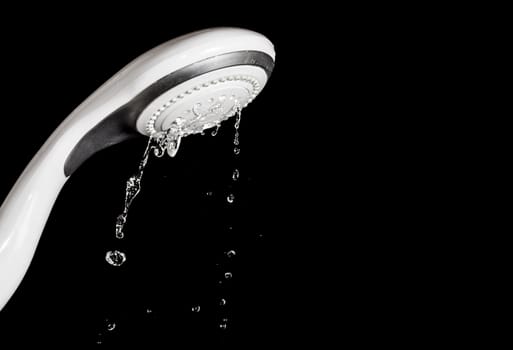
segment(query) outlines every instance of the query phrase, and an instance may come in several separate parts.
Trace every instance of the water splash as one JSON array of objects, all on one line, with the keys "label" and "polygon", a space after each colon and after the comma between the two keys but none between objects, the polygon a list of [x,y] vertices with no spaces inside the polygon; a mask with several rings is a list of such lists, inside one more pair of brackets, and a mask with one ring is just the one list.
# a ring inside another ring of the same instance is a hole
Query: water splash
[{"label": "water splash", "polygon": [[113,250],[115,251],[108,251],[106,254],[105,258],[108,263],[113,266],[121,266],[126,260],[126,256],[124,253],[117,250]]}]

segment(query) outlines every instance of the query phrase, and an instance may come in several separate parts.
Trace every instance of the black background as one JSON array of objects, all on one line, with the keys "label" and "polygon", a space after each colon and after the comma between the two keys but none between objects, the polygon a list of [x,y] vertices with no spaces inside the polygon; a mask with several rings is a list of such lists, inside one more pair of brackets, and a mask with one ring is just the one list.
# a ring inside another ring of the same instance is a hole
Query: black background
[{"label": "black background", "polygon": [[[116,145],[91,157],[68,181],[55,204],[29,270],[19,288],[0,315],[2,343],[22,345],[97,345],[118,347],[136,344],[150,348],[165,347],[192,348],[221,345],[242,348],[258,345],[287,344],[308,339],[321,321],[310,310],[334,308],[320,282],[319,255],[318,245],[326,231],[321,220],[313,219],[318,195],[330,172],[318,155],[330,151],[319,136],[330,130],[339,114],[338,100],[327,98],[341,53],[334,53],[342,41],[325,46],[323,40],[331,31],[312,25],[312,20],[322,18],[312,12],[300,15],[294,10],[276,14],[263,4],[245,9],[226,4],[183,8],[173,5],[135,8],[117,12],[91,6],[68,9],[44,9],[39,17],[36,9],[11,13],[21,22],[18,29],[6,26],[1,37],[4,93],[3,116],[1,199],[5,197],[24,167],[57,126],[84,99],[132,59],[163,42],[191,31],[218,26],[235,26],[255,30],[267,36],[274,43],[277,54],[275,70],[265,90],[242,114],[240,158],[232,153],[233,121],[225,122],[217,137],[195,135],[184,140],[176,159],[151,159],[144,177],[142,191],[130,211],[124,241],[114,239],[114,219],[122,210],[125,180],[134,173],[147,140],[142,138]],[[121,268],[110,267],[104,260],[105,251],[116,248],[126,252],[128,260]],[[240,168],[241,178],[236,184],[230,180],[233,168]],[[217,285],[225,271],[233,272],[233,280]],[[225,198],[230,191],[236,194],[235,205],[227,205]],[[227,331],[218,330],[221,318],[228,317]],[[222,253],[234,248],[238,255],[228,260]],[[108,321],[117,323],[112,333],[105,330]],[[224,309],[217,305],[220,296],[228,300]],[[191,307],[200,304],[201,312],[192,314]],[[328,192],[338,200],[333,187]],[[321,175],[319,181],[309,174]]]}]

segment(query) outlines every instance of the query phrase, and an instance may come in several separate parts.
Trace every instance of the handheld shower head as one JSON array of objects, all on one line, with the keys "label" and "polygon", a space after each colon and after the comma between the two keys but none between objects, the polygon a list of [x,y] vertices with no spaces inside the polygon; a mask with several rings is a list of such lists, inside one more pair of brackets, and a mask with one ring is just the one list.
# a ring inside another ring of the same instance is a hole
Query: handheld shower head
[{"label": "handheld shower head", "polygon": [[273,69],[275,55],[272,43],[262,35],[248,30],[233,28],[216,28],[191,33],[165,43],[149,51],[136,59],[111,78],[71,113],[54,132],[31,161],[19,178],[0,208],[0,310],[5,305],[25,275],[52,207],[62,187],[71,174],[89,157],[100,150],[128,139],[142,135],[150,136],[155,133],[173,128],[183,137],[203,131],[236,114],[239,109],[247,106],[263,89]]}]

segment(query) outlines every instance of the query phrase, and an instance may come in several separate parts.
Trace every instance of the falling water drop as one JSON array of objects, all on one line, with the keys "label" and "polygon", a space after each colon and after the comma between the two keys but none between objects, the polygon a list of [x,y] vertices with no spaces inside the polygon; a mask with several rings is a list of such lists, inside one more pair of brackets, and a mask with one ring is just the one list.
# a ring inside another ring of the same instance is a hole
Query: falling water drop
[{"label": "falling water drop", "polygon": [[240,153],[240,148],[238,147],[234,147],[234,150],[233,151],[235,155],[239,155]]},{"label": "falling water drop", "polygon": [[212,191],[208,191],[207,193],[206,191],[206,196],[209,197],[210,197],[214,194],[213,193]]},{"label": "falling water drop", "polygon": [[116,328],[116,324],[113,322],[109,322],[107,325],[107,330],[110,331],[114,330]]},{"label": "falling water drop", "polygon": [[151,314],[152,312],[153,311],[149,308],[146,309],[146,314]]},{"label": "falling water drop", "polygon": [[133,200],[138,194],[140,192],[141,186],[141,176],[133,176],[128,179],[126,186],[126,190],[125,203],[126,208],[130,207],[131,204]]},{"label": "falling water drop", "polygon": [[232,174],[232,177],[233,181],[237,181],[239,179],[240,175],[240,173],[238,169],[235,169]]},{"label": "falling water drop", "polygon": [[229,250],[231,251],[226,252],[226,256],[229,258],[230,258],[236,255],[236,252],[233,250]]},{"label": "falling water drop", "polygon": [[226,272],[224,275],[225,279],[227,279],[227,280],[232,278],[232,276],[233,276],[231,272]]},{"label": "falling water drop", "polygon": [[234,194],[229,194],[226,199],[227,199],[227,202],[231,204],[234,202],[235,198]]},{"label": "falling water drop", "polygon": [[226,299],[222,298],[221,297],[219,304],[221,306],[225,306],[226,304]]},{"label": "falling water drop", "polygon": [[194,306],[191,308],[192,312],[198,313],[199,312],[201,308],[200,305],[195,305],[197,306]]},{"label": "falling water drop", "polygon": [[118,250],[113,250],[115,251],[108,251],[106,254],[105,258],[108,263],[113,266],[119,266],[123,264],[126,260],[126,255]]}]

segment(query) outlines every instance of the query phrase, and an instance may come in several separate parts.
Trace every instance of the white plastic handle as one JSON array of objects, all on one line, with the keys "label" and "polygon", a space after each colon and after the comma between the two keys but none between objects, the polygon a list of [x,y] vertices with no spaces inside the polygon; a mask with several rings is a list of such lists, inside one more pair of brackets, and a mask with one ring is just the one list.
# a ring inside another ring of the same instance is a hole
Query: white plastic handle
[{"label": "white plastic handle", "polygon": [[163,44],[149,51],[129,64],[108,81],[79,106],[73,112],[55,131],[34,157],[19,178],[0,208],[0,311],[15,291],[28,269],[43,230],[57,196],[67,179],[64,172],[64,164],[69,154],[82,137],[108,115],[132,99],[140,92],[159,79],[176,70],[203,59],[235,51],[250,50],[258,50],[266,53],[274,59],[273,45],[264,36],[248,30],[233,28],[215,28],[189,34]]}]

